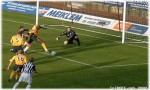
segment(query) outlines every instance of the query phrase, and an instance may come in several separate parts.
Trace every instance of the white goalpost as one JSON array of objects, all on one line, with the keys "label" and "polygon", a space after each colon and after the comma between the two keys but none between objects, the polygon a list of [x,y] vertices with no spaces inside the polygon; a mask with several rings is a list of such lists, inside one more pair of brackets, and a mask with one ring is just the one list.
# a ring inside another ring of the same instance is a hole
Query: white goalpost
[{"label": "white goalpost", "polygon": [[122,37],[122,42],[124,45],[125,41],[125,31],[126,27],[125,29],[126,16],[126,0],[124,0],[124,4],[123,15],[123,24]]},{"label": "white goalpost", "polygon": [[38,19],[39,15],[39,0],[37,0],[36,5],[36,21],[35,23],[37,26],[38,22],[39,18]]}]

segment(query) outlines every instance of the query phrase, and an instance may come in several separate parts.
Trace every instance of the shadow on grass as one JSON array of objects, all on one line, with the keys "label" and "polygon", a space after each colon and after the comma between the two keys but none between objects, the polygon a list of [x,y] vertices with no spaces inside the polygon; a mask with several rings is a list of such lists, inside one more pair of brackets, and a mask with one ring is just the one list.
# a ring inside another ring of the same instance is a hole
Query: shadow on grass
[{"label": "shadow on grass", "polygon": [[47,56],[40,58],[36,59],[35,63],[34,61],[35,65],[38,65],[43,64],[50,63],[56,62],[61,60],[56,58],[55,58],[51,56]]},{"label": "shadow on grass", "polygon": [[106,43],[102,42],[98,39],[95,40],[91,41],[88,41],[82,42],[81,46],[78,46],[74,44],[75,45],[70,45],[64,46],[64,49],[65,51],[60,52],[56,55],[63,55],[74,54],[75,53],[88,51],[93,50],[106,48],[116,46],[121,44],[115,43],[111,44],[113,43],[107,43],[109,42]]},{"label": "shadow on grass", "polygon": [[[119,45],[120,44],[114,43],[115,44],[110,43],[106,42],[108,43],[105,43],[99,40],[100,39],[96,39],[91,41],[86,41],[82,42],[82,46],[80,46],[80,47],[75,44],[71,45],[63,46],[63,47],[65,51],[58,52],[57,55],[59,56],[63,56],[64,58],[64,55],[67,55],[67,59],[69,57],[73,57],[72,56],[74,53],[83,52],[90,50],[98,49],[103,48],[101,49],[111,47]],[[57,59],[51,56],[47,56],[49,55],[36,59],[35,63],[36,65],[49,63],[50,62],[55,62],[60,60],[61,59]],[[31,53],[35,53],[37,52],[33,52]]]},{"label": "shadow on grass", "polygon": [[[132,59],[130,58],[126,58],[122,59],[114,60],[113,61],[101,63],[91,64],[93,66],[83,65],[79,67],[75,67],[66,69],[63,69],[51,72],[38,75],[35,76],[37,77],[41,75],[54,74],[60,73],[58,74],[63,73],[74,72],[83,70],[88,69],[94,68],[97,69],[101,69],[99,68],[95,68],[98,67],[107,66],[117,63],[122,61]],[[96,66],[96,67],[92,67],[95,66]]]}]

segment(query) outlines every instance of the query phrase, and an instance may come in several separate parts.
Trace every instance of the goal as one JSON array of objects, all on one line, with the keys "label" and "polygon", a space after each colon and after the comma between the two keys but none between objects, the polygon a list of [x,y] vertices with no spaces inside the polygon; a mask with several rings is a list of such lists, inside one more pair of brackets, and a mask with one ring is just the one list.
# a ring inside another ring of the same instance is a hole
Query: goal
[{"label": "goal", "polygon": [[120,2],[114,1],[95,1],[79,2],[75,1],[67,2],[62,2],[64,1],[59,2],[38,0],[36,4],[38,9],[37,8],[36,20],[36,24],[45,24],[50,28],[54,29],[55,30],[64,30],[69,26],[76,30],[78,34],[93,38],[106,40],[108,41],[112,41],[120,43],[130,44],[142,46],[147,46],[148,40],[148,34],[149,30],[148,25],[148,2],[146,1],[118,1]]}]

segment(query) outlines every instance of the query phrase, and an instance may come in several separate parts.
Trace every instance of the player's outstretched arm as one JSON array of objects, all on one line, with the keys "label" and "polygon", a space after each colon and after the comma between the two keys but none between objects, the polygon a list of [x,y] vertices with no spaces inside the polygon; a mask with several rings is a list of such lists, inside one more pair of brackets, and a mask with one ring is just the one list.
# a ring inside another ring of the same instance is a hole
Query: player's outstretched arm
[{"label": "player's outstretched arm", "polygon": [[9,63],[6,69],[7,70],[9,70],[11,65],[12,65],[13,62],[15,58],[15,56],[13,56],[9,61]]},{"label": "player's outstretched arm", "polygon": [[8,66],[7,66],[6,70],[9,70],[12,63],[12,61],[10,61]]},{"label": "player's outstretched arm", "polygon": [[46,29],[47,29],[47,26],[46,28],[44,24],[39,26],[41,27],[39,28]]},{"label": "player's outstretched arm", "polygon": [[65,31],[61,33],[56,39],[57,40],[59,40],[61,36],[68,34],[67,33],[67,31]]}]

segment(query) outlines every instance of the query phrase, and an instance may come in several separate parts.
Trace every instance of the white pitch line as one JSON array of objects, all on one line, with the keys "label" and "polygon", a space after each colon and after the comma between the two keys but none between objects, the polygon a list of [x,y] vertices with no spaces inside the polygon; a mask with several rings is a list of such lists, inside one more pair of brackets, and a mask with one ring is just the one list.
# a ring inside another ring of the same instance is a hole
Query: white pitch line
[{"label": "white pitch line", "polygon": [[[122,36],[120,36],[115,35],[104,33],[95,31],[84,29],[73,27],[71,28],[73,28],[85,31],[96,33],[98,33],[111,36],[120,37]],[[69,26],[63,25],[61,26],[67,27]]]},{"label": "white pitch line", "polygon": [[12,20],[3,19],[1,20],[12,22],[25,24],[30,25],[34,25],[34,24],[23,22]]},{"label": "white pitch line", "polygon": [[61,58],[69,61],[74,62],[85,65],[93,67],[98,68],[98,67],[87,63],[81,62],[74,60],[66,58],[64,58],[60,56],[56,56],[57,58]]},{"label": "white pitch line", "polygon": [[[80,64],[89,66],[97,68],[99,67],[86,63],[75,60],[70,59],[59,56],[54,56],[57,58],[63,59],[68,61],[75,62]],[[31,50],[30,48],[30,51],[32,51],[42,54],[49,55],[49,56],[51,55],[43,52],[39,52],[36,50]],[[3,44],[11,46],[11,44],[7,43],[3,43]]]},{"label": "white pitch line", "polygon": [[[116,41],[111,40],[98,37],[90,35],[77,33],[80,35],[86,36],[89,37],[96,38],[100,39],[114,42],[122,44],[120,43],[122,42]],[[3,19],[1,20],[12,22],[25,24],[30,25],[34,25],[34,24],[23,22],[11,20]],[[126,44],[131,46],[143,48],[147,49],[149,47],[138,46],[140,45],[127,44],[126,42]],[[54,28],[49,28],[52,29],[62,31],[64,31],[59,29]]]},{"label": "white pitch line", "polygon": [[115,65],[105,66],[101,66],[97,68],[105,68],[118,67],[131,66],[136,66],[148,64],[149,63],[142,63],[138,64],[129,64],[119,65]]},{"label": "white pitch line", "polygon": [[[63,59],[69,61],[77,63],[84,65],[89,66],[96,68],[105,68],[118,67],[132,66],[134,66],[145,65],[149,63],[147,63],[133,64],[129,64],[119,65],[115,65],[103,66],[97,67],[99,66],[94,66],[94,65],[82,62],[71,59],[62,57],[60,56],[54,56],[57,58]],[[49,54],[43,52],[39,52],[36,50],[31,50],[30,48],[30,51],[34,51],[34,52],[42,54],[49,55]],[[3,44],[11,46],[9,43],[3,43]]]},{"label": "white pitch line", "polygon": [[[78,61],[72,59],[66,58],[59,56],[54,56],[57,58],[64,59],[68,61],[74,62],[85,65],[93,67],[98,68],[98,67],[90,64]],[[49,55],[51,55],[44,52],[39,52],[36,50],[31,50],[30,48],[30,51],[32,51],[42,54]]]}]

